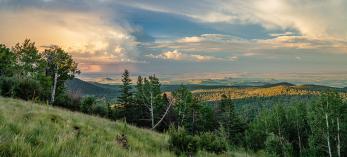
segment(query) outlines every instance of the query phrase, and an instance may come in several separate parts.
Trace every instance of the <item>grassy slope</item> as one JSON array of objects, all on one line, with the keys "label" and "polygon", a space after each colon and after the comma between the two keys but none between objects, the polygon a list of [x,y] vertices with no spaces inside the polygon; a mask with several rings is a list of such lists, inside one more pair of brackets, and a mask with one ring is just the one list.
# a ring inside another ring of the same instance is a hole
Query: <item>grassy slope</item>
[{"label": "grassy slope", "polygon": [[[66,157],[75,156],[81,156],[85,157],[94,156],[104,157],[113,156],[156,157],[176,156],[168,150],[168,135],[158,133],[148,130],[135,127],[119,122],[115,122],[100,118],[49,106],[36,104],[29,102],[7,98],[0,97],[0,157],[13,157],[18,156],[22,157],[29,156],[36,157],[45,156],[49,157],[62,156]],[[116,140],[116,136],[121,134],[125,129],[130,148],[128,150],[121,147]],[[244,156],[244,153],[234,152],[221,155],[222,156]],[[217,156],[204,152],[199,152],[198,156]]]},{"label": "grassy slope", "polygon": [[[24,101],[4,98],[0,98],[0,156],[48,156],[52,157],[57,156],[98,156],[102,157],[111,156],[175,156],[167,150],[167,142],[168,138],[166,135],[157,133],[151,131],[130,126],[127,126],[126,132],[130,147],[128,151],[117,144],[116,138],[126,126],[123,123],[110,121],[105,119],[68,111],[61,109],[48,106],[39,105]],[[75,130],[80,127],[79,131]]]}]

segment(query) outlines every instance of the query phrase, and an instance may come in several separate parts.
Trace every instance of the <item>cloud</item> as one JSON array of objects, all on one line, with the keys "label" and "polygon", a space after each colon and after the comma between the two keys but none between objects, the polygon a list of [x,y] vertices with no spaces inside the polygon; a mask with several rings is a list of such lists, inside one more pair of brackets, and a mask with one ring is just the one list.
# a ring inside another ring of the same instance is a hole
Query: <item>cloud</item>
[{"label": "cloud", "polygon": [[172,60],[179,61],[192,61],[196,62],[213,61],[225,61],[229,60],[231,61],[235,61],[239,58],[235,57],[231,57],[226,59],[212,56],[201,55],[193,54],[186,54],[182,53],[177,50],[172,50],[174,51],[169,51],[161,53],[157,55],[152,55],[154,54],[145,55],[148,57],[156,59]]},{"label": "cloud", "polygon": [[23,9],[19,10],[0,10],[0,19],[2,23],[0,26],[0,41],[11,47],[18,42],[22,42],[26,37],[36,42],[36,46],[58,45],[65,49],[67,52],[71,53],[75,60],[80,63],[81,66],[90,63],[95,64],[85,69],[88,71],[101,71],[100,67],[95,66],[98,64],[125,63],[129,62],[134,63],[139,62],[143,62],[139,57],[140,53],[138,49],[139,42],[132,35],[132,33],[138,31],[134,28],[129,26],[125,27],[127,24],[120,20],[115,23],[112,20],[119,20],[115,17],[111,20],[107,18],[105,18],[105,13],[100,12],[64,11],[40,9]]},{"label": "cloud", "polygon": [[195,36],[191,37],[185,37],[181,39],[179,39],[176,41],[183,43],[191,43],[200,42],[204,40],[204,38]]},{"label": "cloud", "polygon": [[284,35],[279,35],[273,38],[269,39],[267,39],[257,40],[258,43],[264,46],[269,46],[273,48],[287,48],[308,49],[323,49],[327,48],[336,49],[343,49],[344,45],[346,45],[347,43],[346,41],[336,40],[313,39],[312,39],[306,36],[301,36],[289,35],[282,34]]},{"label": "cloud", "polygon": [[258,24],[269,30],[278,29],[286,30],[287,29],[296,29],[302,34],[311,38],[321,38],[332,39],[347,40],[347,16],[340,16],[347,14],[347,1],[340,0],[328,1],[306,0],[260,0],[256,1],[252,0],[228,0],[224,1],[204,0],[198,2],[196,1],[168,2],[163,3],[155,0],[143,2],[139,0],[135,0],[124,4],[143,9],[186,16],[201,22],[212,23],[228,23],[232,24],[236,23],[247,24]]},{"label": "cloud", "polygon": [[92,65],[88,64],[79,64],[79,67],[81,71],[89,73],[101,72],[102,71],[102,67],[100,65],[90,64]]},{"label": "cloud", "polygon": [[[218,69],[233,70],[234,66],[225,66],[228,61],[236,61],[229,64],[239,64],[240,69],[244,68],[252,69],[258,63],[266,64],[263,69],[275,67],[270,65],[267,58],[276,58],[276,62],[283,63],[301,57],[303,66],[310,64],[314,67],[331,65],[332,69],[338,67],[336,60],[343,60],[347,52],[347,17],[342,15],[347,14],[347,1],[339,0],[328,1],[306,0],[227,0],[223,1],[207,0],[195,1],[191,0],[179,1],[137,0],[85,0],[81,1],[61,0],[0,0],[0,42],[11,46],[28,38],[32,39],[39,46],[56,44],[61,46],[73,55],[74,59],[80,63],[80,68],[88,72],[120,71],[124,68],[133,69],[162,70],[162,66],[169,66],[157,60],[170,60],[169,64],[184,67],[188,64],[196,71],[200,68],[214,70]],[[340,61],[341,68],[346,65],[344,61]],[[170,71],[173,69],[168,67],[166,71]],[[208,62],[218,62],[218,65]],[[324,61],[326,64],[318,64]]]}]

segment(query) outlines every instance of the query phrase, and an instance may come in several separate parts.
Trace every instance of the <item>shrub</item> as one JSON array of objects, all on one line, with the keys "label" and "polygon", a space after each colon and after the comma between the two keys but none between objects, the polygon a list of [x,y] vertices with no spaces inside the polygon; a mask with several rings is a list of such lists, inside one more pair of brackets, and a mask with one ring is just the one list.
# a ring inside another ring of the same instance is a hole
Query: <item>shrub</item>
[{"label": "shrub", "polygon": [[106,117],[108,114],[107,104],[105,104],[102,102],[97,101],[99,102],[95,104],[92,109],[92,113],[103,117]]},{"label": "shrub", "polygon": [[212,152],[218,154],[225,152],[227,149],[227,143],[226,139],[222,136],[218,136],[218,135],[211,132],[205,132],[200,135],[200,140],[199,144],[200,148],[209,152]]},{"label": "shrub", "polygon": [[7,97],[11,97],[15,96],[15,90],[14,90],[17,83],[16,79],[15,79],[12,77],[1,77],[0,80],[0,94],[3,96]]},{"label": "shrub", "polygon": [[172,127],[169,131],[170,137],[169,141],[169,145],[170,149],[176,153],[177,155],[181,155],[183,154],[191,156],[197,152],[199,147],[199,137],[190,135],[184,130],[186,129],[180,128],[176,129]]},{"label": "shrub", "polygon": [[64,91],[64,93],[57,95],[55,100],[53,104],[53,105],[58,106],[59,106],[70,109],[76,111],[80,110],[81,98],[79,96],[75,95],[71,95],[70,93],[65,93]]},{"label": "shrub", "polygon": [[25,100],[35,100],[41,98],[41,97],[43,94],[43,89],[38,81],[32,79],[28,79],[27,78],[23,79],[19,79],[18,82],[18,83],[14,88],[14,90],[15,96]]},{"label": "shrub", "polygon": [[95,106],[96,101],[96,97],[92,96],[86,96],[88,97],[84,97],[82,100],[80,108],[82,112],[87,113],[92,113],[93,109],[94,104]]},{"label": "shrub", "polygon": [[286,156],[293,156],[291,155],[292,151],[292,147],[290,143],[284,139],[277,136],[278,135],[270,134],[267,138],[265,144],[266,152],[271,156],[277,157],[277,156],[281,157]]}]

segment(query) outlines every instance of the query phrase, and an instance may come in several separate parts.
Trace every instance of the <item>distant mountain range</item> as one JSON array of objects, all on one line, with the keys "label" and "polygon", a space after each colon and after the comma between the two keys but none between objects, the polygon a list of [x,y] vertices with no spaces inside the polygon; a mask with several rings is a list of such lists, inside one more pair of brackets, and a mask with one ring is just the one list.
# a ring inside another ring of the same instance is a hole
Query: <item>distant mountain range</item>
[{"label": "distant mountain range", "polygon": [[[237,89],[254,88],[263,88],[280,87],[278,86],[285,87],[290,87],[294,88],[298,90],[317,91],[334,90],[340,91],[347,92],[347,87],[343,88],[338,88],[326,86],[308,84],[306,85],[296,85],[288,82],[270,83],[259,82],[257,83],[244,83],[232,85],[217,85],[195,84],[185,84],[189,90],[195,91],[200,90],[211,90],[233,88]],[[115,98],[119,95],[120,85],[103,84],[95,82],[89,82],[81,80],[77,78],[67,81],[66,86],[69,91],[76,92],[80,93],[82,96],[89,95],[93,95],[98,97]],[[162,91],[173,91],[179,88],[182,85],[162,85]]]}]

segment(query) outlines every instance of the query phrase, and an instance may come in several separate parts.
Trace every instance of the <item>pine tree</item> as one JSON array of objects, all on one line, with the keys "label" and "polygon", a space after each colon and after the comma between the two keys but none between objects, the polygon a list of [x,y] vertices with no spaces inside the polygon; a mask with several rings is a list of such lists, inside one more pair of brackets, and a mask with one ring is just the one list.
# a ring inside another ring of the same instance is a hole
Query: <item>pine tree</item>
[{"label": "pine tree", "polygon": [[228,139],[231,144],[236,145],[240,144],[243,139],[240,138],[243,136],[245,129],[245,125],[241,122],[240,118],[236,115],[235,108],[235,107],[231,99],[224,94],[223,94],[221,99],[220,106],[220,113],[219,120],[222,125],[225,129]]},{"label": "pine tree", "polygon": [[120,88],[120,96],[118,97],[118,101],[123,107],[123,109],[121,113],[120,111],[120,116],[127,119],[126,120],[127,122],[131,122],[132,121],[131,118],[132,114],[131,110],[132,110],[133,99],[133,95],[130,76],[128,69],[125,69],[123,74],[122,75],[122,85]]}]

